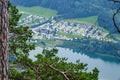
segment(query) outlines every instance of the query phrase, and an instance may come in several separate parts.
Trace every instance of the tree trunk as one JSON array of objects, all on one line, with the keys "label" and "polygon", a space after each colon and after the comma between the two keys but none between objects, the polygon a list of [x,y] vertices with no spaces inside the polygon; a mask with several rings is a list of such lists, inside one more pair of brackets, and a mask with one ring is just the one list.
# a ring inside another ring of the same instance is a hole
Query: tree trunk
[{"label": "tree trunk", "polygon": [[8,26],[9,22],[8,17],[8,1],[6,0],[0,0],[0,80],[8,80],[8,38],[7,40]]}]

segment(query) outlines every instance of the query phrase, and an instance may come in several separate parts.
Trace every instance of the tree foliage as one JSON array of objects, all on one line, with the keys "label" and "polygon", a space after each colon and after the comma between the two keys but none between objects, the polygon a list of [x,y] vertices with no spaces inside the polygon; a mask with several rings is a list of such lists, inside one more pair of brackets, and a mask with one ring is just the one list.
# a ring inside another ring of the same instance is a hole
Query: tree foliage
[{"label": "tree foliage", "polygon": [[81,63],[80,60],[77,60],[76,63],[69,63],[65,62],[68,60],[65,58],[61,58],[57,56],[56,55],[58,51],[57,49],[53,49],[49,50],[44,49],[42,53],[37,55],[36,58],[38,60],[34,61],[29,58],[29,54],[28,54],[30,50],[34,49],[34,45],[29,43],[29,41],[32,37],[32,31],[28,28],[30,27],[23,26],[19,26],[18,23],[19,20],[21,15],[16,7],[9,3],[10,22],[9,33],[9,49],[10,53],[13,57],[14,54],[17,59],[16,64],[10,64],[9,72],[9,76],[10,80],[57,80],[77,80],[98,80],[98,74],[99,72],[97,68],[94,68],[93,71],[89,72],[87,70],[87,64]]},{"label": "tree foliage", "polygon": [[29,41],[32,37],[32,30],[30,30],[28,26],[19,26],[18,24],[19,18],[20,20],[21,15],[16,7],[17,6],[15,6],[10,3],[9,4],[9,12],[10,16],[9,23],[9,48],[10,54],[15,54],[17,57],[19,53],[20,54],[24,53],[25,55],[28,54],[29,50],[30,50],[34,49],[34,45],[29,43]]},{"label": "tree foliage", "polygon": [[[50,50],[44,49],[42,53],[37,55],[38,56],[35,56],[37,60],[33,61],[27,56],[22,56],[20,62],[21,60],[21,66],[25,66],[23,68],[25,71],[17,73],[16,73],[17,71],[14,73],[18,74],[20,75],[16,77],[20,78],[21,77],[21,79],[19,80],[27,79],[32,80],[30,79],[35,80],[57,80],[55,79],[60,80],[98,80],[98,74],[99,72],[97,68],[95,68],[90,72],[87,71],[87,64],[81,63],[80,60],[77,60],[76,63],[69,63],[67,62],[67,58],[61,58],[57,56],[56,55],[58,51],[58,50],[54,48]],[[21,75],[24,76],[24,77],[19,76]]]},{"label": "tree foliage", "polygon": [[[11,59],[11,56],[13,59],[14,57],[18,65],[19,61],[19,57],[20,59],[21,55],[28,55],[29,51],[33,49],[34,49],[35,45],[30,43],[29,42],[29,41],[32,37],[32,30],[30,30],[28,26],[19,26],[18,24],[19,18],[20,20],[21,15],[16,7],[17,6],[12,5],[9,1],[8,7],[9,6],[8,10],[10,15],[9,20],[9,56],[10,58],[8,59]],[[14,73],[14,76],[18,77],[19,75],[20,77],[19,72],[16,72],[16,70],[12,70],[13,67],[10,66],[12,65],[10,62],[9,69],[9,74],[10,78],[13,74],[11,73]],[[16,67],[15,65],[14,68]],[[10,61],[11,63],[11,60]]]}]

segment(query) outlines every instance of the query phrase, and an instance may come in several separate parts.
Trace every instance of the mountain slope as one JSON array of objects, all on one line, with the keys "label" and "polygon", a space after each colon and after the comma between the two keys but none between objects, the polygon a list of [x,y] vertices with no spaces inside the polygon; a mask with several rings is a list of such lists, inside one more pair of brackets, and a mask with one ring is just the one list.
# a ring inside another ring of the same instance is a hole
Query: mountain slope
[{"label": "mountain slope", "polygon": [[[116,31],[116,28],[115,30],[114,25],[110,25],[114,23],[112,23],[112,18],[111,18],[113,14],[112,12],[111,14],[111,10],[116,8],[116,7],[120,6],[120,4],[116,4],[107,0],[29,0],[31,1],[27,0],[10,0],[12,3],[16,5],[29,7],[36,6],[40,6],[56,10],[58,13],[56,14],[61,15],[60,18],[62,17],[63,18],[79,18],[93,16],[98,16],[98,25],[110,31],[111,33]],[[118,18],[119,20],[119,17]]]},{"label": "mountain slope", "polygon": [[[29,7],[34,6],[41,6],[57,10],[58,12],[58,14],[73,14],[72,17],[81,16],[79,15],[84,16],[88,16],[97,14],[102,11],[106,9],[115,8],[115,6],[112,6],[114,5],[106,0],[98,0],[100,1],[96,0],[34,0],[28,1],[30,0],[10,0],[13,4],[25,6]],[[74,15],[73,13],[74,11]],[[82,14],[83,13],[85,14]]]}]

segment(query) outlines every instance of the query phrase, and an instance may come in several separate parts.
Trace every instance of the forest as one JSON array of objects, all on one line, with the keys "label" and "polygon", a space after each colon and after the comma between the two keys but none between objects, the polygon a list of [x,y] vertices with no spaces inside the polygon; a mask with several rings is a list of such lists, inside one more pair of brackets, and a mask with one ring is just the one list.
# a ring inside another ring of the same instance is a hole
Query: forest
[{"label": "forest", "polygon": [[[112,20],[113,11],[117,8],[120,7],[120,3],[115,3],[111,1],[105,0],[98,0],[100,1],[96,0],[69,0],[71,1],[67,0],[59,0],[61,1],[55,0],[34,0],[36,1],[32,0],[31,1],[27,0],[10,0],[13,4],[29,7],[36,6],[40,6],[56,10],[58,11],[58,15],[61,15],[61,17],[66,19],[67,17],[67,19],[70,18],[78,18],[92,16],[98,16],[98,22],[99,26],[100,26],[106,29],[111,32],[111,33],[116,31],[116,29],[114,27]],[[120,15],[117,15],[116,19],[117,19],[118,22],[119,20],[118,16],[120,16]],[[110,24],[105,24],[106,22]]]}]

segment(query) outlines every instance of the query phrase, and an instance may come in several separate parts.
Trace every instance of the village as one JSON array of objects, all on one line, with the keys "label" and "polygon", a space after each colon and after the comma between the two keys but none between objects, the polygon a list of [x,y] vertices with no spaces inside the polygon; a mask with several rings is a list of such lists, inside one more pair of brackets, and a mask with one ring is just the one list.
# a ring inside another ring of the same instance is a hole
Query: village
[{"label": "village", "polygon": [[[29,14],[29,16],[23,17],[23,18],[19,20],[19,25],[30,26],[38,25],[38,24],[42,23],[47,20],[49,19],[47,18],[36,15],[33,15],[29,13],[25,13],[28,14]],[[24,14],[23,11],[22,14]]]},{"label": "village", "polygon": [[[34,36],[33,34],[33,39],[37,40],[42,39],[54,39],[67,40],[71,40],[80,38],[87,37],[94,39],[102,40],[113,41],[112,39],[108,39],[104,38],[108,35],[108,32],[106,32],[98,27],[95,26],[89,23],[75,23],[63,20],[58,20],[60,21],[55,20],[54,17],[52,17],[49,19],[42,17],[34,15],[29,15],[29,16],[19,21],[20,25],[29,25],[31,26],[31,27],[32,28],[30,28],[33,32]],[[30,25],[31,23],[32,25]],[[34,26],[33,28],[32,26]]]}]

